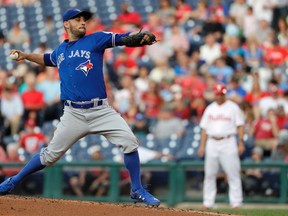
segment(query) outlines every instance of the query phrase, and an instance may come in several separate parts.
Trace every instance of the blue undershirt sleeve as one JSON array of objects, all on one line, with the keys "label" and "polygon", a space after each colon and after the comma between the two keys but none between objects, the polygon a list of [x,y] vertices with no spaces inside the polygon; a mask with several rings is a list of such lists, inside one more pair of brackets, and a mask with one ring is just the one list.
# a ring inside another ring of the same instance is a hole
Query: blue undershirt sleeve
[{"label": "blue undershirt sleeve", "polygon": [[130,36],[128,35],[132,32],[126,32],[128,33],[120,34],[116,34],[115,37],[115,45],[118,46],[123,46],[124,44],[122,42],[121,38],[126,36]]},{"label": "blue undershirt sleeve", "polygon": [[53,53],[45,53],[44,56],[44,62],[46,66],[50,66],[55,67],[57,66],[55,56],[54,58],[55,54],[54,53],[56,52],[51,52]]}]

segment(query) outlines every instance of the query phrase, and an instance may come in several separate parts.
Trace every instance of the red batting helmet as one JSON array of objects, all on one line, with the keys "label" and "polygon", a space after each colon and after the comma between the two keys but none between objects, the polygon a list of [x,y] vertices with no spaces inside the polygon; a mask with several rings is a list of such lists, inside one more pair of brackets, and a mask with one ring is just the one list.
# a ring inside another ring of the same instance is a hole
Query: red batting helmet
[{"label": "red batting helmet", "polygon": [[221,84],[216,84],[216,86],[214,88],[214,94],[219,95],[225,95],[227,93],[227,89],[225,85]]}]

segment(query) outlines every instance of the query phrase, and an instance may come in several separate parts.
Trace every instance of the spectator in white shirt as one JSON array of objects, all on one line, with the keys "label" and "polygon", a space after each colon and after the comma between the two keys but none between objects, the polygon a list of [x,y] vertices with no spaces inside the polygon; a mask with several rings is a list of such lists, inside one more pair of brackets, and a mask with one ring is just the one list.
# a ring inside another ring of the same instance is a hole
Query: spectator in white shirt
[{"label": "spectator in white shirt", "polygon": [[211,64],[218,58],[221,57],[221,48],[220,44],[216,42],[215,37],[213,34],[208,34],[205,38],[205,44],[200,47],[200,58],[206,62],[206,63],[210,65]]},{"label": "spectator in white shirt", "polygon": [[244,18],[243,14],[247,14],[246,13],[248,6],[245,0],[235,0],[231,5],[229,10],[229,14],[230,16],[235,18],[237,24],[241,27],[243,26],[243,18]]},{"label": "spectator in white shirt", "polygon": [[148,78],[149,71],[147,67],[143,66],[139,68],[139,77],[136,78],[134,84],[135,82],[136,97],[137,103],[138,103],[143,93],[147,91],[149,87],[149,76]]},{"label": "spectator in white shirt", "polygon": [[1,106],[1,113],[5,120],[4,122],[5,126],[5,128],[9,129],[10,127],[10,131],[11,135],[14,135],[18,133],[21,124],[21,120],[24,112],[23,104],[21,98],[18,94],[13,92],[13,85],[9,84],[6,84],[3,89],[2,95]]},{"label": "spectator in white shirt", "polygon": [[247,0],[247,4],[252,7],[257,20],[260,20],[264,19],[268,21],[268,23],[271,23],[273,14],[273,8],[275,4],[274,0]]},{"label": "spectator in white shirt", "polygon": [[245,15],[244,14],[243,23],[243,33],[246,38],[250,37],[252,35],[256,35],[256,33],[258,29],[258,20],[256,18],[255,13],[252,7],[248,7],[248,8]]},{"label": "spectator in white shirt", "polygon": [[283,106],[286,113],[288,113],[288,101],[283,97],[280,94],[278,86],[273,84],[268,87],[270,89],[268,89],[271,95],[271,96],[266,97],[262,98],[259,102],[259,107],[263,115],[266,115],[269,109],[273,109],[276,110],[279,106]]}]

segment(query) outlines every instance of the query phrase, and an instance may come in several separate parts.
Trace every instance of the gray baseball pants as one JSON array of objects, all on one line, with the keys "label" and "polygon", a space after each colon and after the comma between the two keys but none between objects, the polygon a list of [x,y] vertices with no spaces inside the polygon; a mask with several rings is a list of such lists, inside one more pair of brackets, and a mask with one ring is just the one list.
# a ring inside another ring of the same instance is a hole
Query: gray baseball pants
[{"label": "gray baseball pants", "polygon": [[41,163],[47,166],[51,165],[61,158],[70,147],[81,138],[89,134],[97,134],[105,136],[109,142],[122,147],[124,153],[130,153],[137,150],[139,144],[137,139],[124,119],[105,101],[101,106],[85,109],[74,108],[70,106],[64,106],[64,113],[59,122],[55,131],[52,139],[48,146],[41,151],[40,156]]}]

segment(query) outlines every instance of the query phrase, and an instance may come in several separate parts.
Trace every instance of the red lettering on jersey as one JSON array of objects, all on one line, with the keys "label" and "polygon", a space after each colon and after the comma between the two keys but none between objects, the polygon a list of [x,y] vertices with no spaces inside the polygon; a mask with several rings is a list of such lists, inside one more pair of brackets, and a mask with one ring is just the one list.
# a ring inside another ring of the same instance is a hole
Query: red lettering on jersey
[{"label": "red lettering on jersey", "polygon": [[212,121],[231,121],[232,120],[231,117],[222,115],[222,114],[218,115],[214,115],[216,116],[210,115],[209,114],[208,119]]}]

